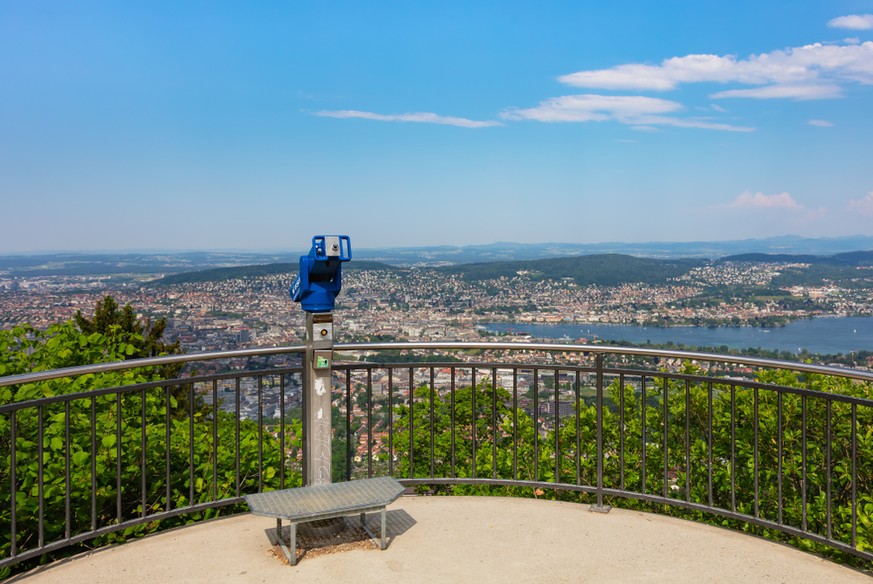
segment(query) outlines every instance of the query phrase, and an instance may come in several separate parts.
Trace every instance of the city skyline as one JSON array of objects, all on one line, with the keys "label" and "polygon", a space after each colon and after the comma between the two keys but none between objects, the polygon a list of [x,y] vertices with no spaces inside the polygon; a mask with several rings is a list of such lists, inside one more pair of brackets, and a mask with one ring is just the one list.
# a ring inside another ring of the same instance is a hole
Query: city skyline
[{"label": "city skyline", "polygon": [[591,243],[614,241],[726,241],[780,236],[831,237],[873,234],[873,175],[868,162],[873,136],[873,0],[840,0],[833,2],[740,2],[716,6],[680,2],[640,3],[634,7],[562,2],[427,5],[330,3],[314,5],[133,5],[12,2],[0,9],[0,163],[0,185],[5,219],[0,254],[52,250],[193,249],[282,249],[301,246],[313,233],[348,233],[360,248],[483,244],[497,241]]}]

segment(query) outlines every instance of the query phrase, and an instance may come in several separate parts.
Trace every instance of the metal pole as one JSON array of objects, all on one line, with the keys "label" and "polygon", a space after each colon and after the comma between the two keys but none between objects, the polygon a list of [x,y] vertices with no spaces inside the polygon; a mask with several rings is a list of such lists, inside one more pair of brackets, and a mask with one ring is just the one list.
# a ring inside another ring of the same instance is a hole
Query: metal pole
[{"label": "metal pole", "polygon": [[306,356],[304,367],[306,380],[304,394],[306,426],[304,434],[305,469],[304,480],[305,485],[331,484],[332,462],[331,399],[331,376],[333,353],[333,313],[314,313],[306,312]]}]

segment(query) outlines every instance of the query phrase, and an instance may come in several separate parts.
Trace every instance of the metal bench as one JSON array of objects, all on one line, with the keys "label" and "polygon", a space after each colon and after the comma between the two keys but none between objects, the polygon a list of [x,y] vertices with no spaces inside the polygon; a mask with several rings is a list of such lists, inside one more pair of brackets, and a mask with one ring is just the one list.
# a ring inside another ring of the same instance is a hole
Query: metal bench
[{"label": "metal bench", "polygon": [[[379,477],[338,483],[309,486],[246,495],[245,499],[252,513],[261,516],[275,517],[277,521],[277,534],[279,544],[292,566],[297,564],[296,547],[297,524],[336,518],[360,513],[362,526],[374,540],[375,536],[367,529],[364,521],[366,512],[381,510],[381,550],[386,549],[386,506],[396,500],[406,488],[392,477]],[[290,521],[290,549],[286,546],[282,537],[282,519]]]}]

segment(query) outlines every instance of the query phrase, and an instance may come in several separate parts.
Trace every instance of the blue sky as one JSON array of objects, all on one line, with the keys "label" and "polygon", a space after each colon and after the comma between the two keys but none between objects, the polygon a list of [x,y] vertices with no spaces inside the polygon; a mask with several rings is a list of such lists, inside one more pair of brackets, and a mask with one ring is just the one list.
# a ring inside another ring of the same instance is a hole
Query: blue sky
[{"label": "blue sky", "polygon": [[873,0],[566,2],[57,2],[7,0],[0,2],[0,253],[42,250],[189,249],[302,249],[315,233],[348,233],[357,248],[479,243],[730,240],[794,234],[813,237],[873,234]]}]

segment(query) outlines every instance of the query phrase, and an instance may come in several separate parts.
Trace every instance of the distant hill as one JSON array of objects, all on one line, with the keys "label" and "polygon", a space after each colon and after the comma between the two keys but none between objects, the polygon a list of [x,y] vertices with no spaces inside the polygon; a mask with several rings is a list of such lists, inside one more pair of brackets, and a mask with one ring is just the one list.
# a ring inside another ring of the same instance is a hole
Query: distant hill
[{"label": "distant hill", "polygon": [[781,254],[764,254],[760,253],[736,255],[726,257],[719,261],[766,263],[809,264],[805,267],[793,267],[780,269],[780,275],[773,279],[772,286],[779,288],[786,288],[794,286],[819,286],[836,284],[848,288],[869,288],[873,285],[868,278],[860,277],[859,267],[873,267],[873,251],[853,251],[826,256]]},{"label": "distant hill", "polygon": [[825,256],[805,254],[783,254],[751,253],[735,255],[724,257],[719,261],[726,261],[760,263],[805,263],[814,265],[837,266],[873,266],[873,250],[867,251],[856,251],[841,253]]},{"label": "distant hill", "polygon": [[[156,286],[195,283],[225,281],[235,279],[252,278],[280,274],[292,274],[298,271],[298,263],[274,263],[270,264],[228,267],[173,274],[153,281],[149,283]],[[343,270],[386,270],[395,271],[401,269],[377,262],[363,261],[354,261],[344,265]]]},{"label": "distant hill", "polygon": [[450,245],[395,248],[355,248],[355,257],[399,265],[438,266],[497,261],[515,261],[579,256],[594,254],[620,254],[660,259],[690,258],[715,259],[736,254],[761,253],[830,255],[862,249],[873,249],[873,236],[853,236],[834,238],[807,238],[795,236],[781,236],[769,238],[728,241],[667,242],[539,243],[525,243],[503,242],[481,245]]},{"label": "distant hill", "polygon": [[[786,257],[796,254],[812,257],[844,257],[851,263],[853,254],[873,254],[853,250],[873,250],[873,237],[863,236],[812,239],[792,236],[774,238],[708,242],[574,243],[523,243],[501,242],[483,245],[453,245],[382,248],[355,248],[352,265],[364,260],[399,266],[434,267],[474,263],[572,258],[592,254],[599,255],[614,254],[657,259],[693,258],[706,259],[741,257],[751,254],[776,254]],[[309,250],[290,248],[286,251],[268,251],[258,252],[237,250],[187,251],[65,252],[5,255],[0,254],[0,276],[25,277],[184,273],[215,268],[252,266],[287,262],[296,263],[300,255]]]},{"label": "distant hill", "polygon": [[474,281],[516,276],[520,272],[528,272],[533,278],[550,279],[571,278],[579,285],[598,285],[611,286],[642,281],[651,284],[660,284],[685,273],[692,268],[703,264],[705,260],[689,259],[663,260],[643,258],[620,254],[598,254],[583,256],[521,261],[477,263],[438,268],[438,271],[451,274],[459,274],[466,279]]}]

